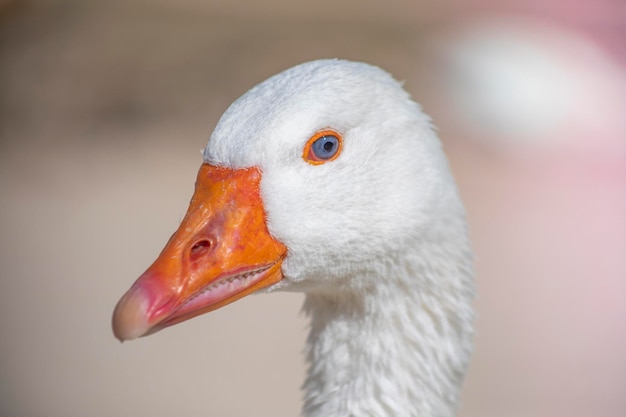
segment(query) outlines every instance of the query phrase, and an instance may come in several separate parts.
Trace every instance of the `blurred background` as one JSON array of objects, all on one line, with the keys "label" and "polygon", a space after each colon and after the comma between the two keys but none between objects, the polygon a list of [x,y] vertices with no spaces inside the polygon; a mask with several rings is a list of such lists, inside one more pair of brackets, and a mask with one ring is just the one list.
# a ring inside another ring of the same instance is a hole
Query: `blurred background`
[{"label": "blurred background", "polygon": [[36,1],[0,0],[0,415],[9,417],[298,415],[305,369],[302,352],[308,324],[299,312],[303,297],[297,294],[276,294],[247,298],[228,307],[144,339],[121,345],[112,336],[109,317],[119,297],[155,258],[184,215],[206,140],[227,105],[256,83],[289,66],[316,58],[338,57],[369,62],[392,72],[435,119],[466,204],[476,256],[479,292],[476,349],[462,399],[460,417],[598,417],[626,416],[626,3],[622,0],[410,0],[388,1],[182,0]]}]

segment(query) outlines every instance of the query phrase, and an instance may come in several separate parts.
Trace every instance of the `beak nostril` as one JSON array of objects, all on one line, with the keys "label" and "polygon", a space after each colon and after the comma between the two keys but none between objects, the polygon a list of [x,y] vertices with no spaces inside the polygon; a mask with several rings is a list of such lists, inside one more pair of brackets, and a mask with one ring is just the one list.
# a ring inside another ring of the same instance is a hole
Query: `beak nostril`
[{"label": "beak nostril", "polygon": [[196,257],[200,255],[210,249],[212,245],[210,240],[206,239],[204,239],[195,243],[192,247],[190,253],[192,257]]}]

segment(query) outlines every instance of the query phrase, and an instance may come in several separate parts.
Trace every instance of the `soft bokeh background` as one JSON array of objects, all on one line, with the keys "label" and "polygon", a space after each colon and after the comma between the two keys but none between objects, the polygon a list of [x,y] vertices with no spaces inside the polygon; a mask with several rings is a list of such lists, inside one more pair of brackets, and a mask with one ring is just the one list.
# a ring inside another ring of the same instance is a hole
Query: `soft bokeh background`
[{"label": "soft bokeh background", "polygon": [[339,57],[370,62],[391,71],[435,119],[466,203],[476,255],[479,290],[477,348],[464,392],[460,416],[617,417],[626,415],[626,5],[623,0],[447,1],[236,1],[2,1],[0,8],[0,415],[17,417],[126,416],[298,416],[306,321],[299,313],[302,295],[278,294],[248,298],[226,308],[141,340],[119,345],[110,332],[110,314],[118,298],[155,257],[184,214],[205,143],[217,119],[231,101],[265,77],[297,63],[321,57]]}]

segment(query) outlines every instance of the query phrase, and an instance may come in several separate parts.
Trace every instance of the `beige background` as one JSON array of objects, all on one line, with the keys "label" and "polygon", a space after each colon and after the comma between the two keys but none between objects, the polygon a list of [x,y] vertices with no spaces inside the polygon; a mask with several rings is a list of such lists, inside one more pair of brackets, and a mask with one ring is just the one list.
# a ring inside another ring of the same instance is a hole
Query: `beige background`
[{"label": "beige background", "polygon": [[[514,109],[502,116],[486,110],[479,121],[473,114],[489,91],[502,91],[488,74],[477,94],[468,74],[492,57],[472,48],[472,16],[498,22],[501,17],[481,12],[499,9],[492,4],[444,2],[366,2],[140,1],[120,2],[2,2],[0,10],[0,414],[4,416],[293,416],[299,413],[304,367],[302,353],[307,324],[299,312],[303,297],[297,294],[258,295],[149,337],[120,345],[110,333],[110,315],[118,298],[153,260],[184,214],[201,160],[200,152],[218,118],[230,102],[260,80],[288,66],[316,58],[339,57],[376,63],[396,75],[435,118],[466,202],[476,251],[479,289],[477,349],[464,393],[461,416],[622,416],[626,414],[626,261],[626,152],[623,119],[624,55],[615,39],[625,31],[614,4],[605,1],[594,27],[560,13],[558,1],[534,12],[535,20],[522,24],[516,36],[543,50],[549,65],[529,68],[556,68],[557,80],[576,67],[590,72],[571,76],[579,94],[567,114],[536,124],[534,109],[560,95],[551,93],[553,72],[529,72],[524,58],[518,75],[548,85],[521,119],[514,93],[506,101]],[[513,62],[517,48],[503,48],[512,54],[495,61]],[[595,29],[614,26],[616,32]],[[516,8],[502,6],[517,16]]]}]

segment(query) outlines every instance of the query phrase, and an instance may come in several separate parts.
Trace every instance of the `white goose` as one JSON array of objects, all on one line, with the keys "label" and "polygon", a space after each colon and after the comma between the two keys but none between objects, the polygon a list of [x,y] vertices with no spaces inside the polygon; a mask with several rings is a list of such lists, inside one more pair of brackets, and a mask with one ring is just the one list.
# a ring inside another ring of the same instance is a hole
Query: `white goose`
[{"label": "white goose", "polygon": [[303,415],[310,417],[361,416],[453,416],[471,352],[473,273],[463,208],[439,141],[427,117],[390,74],[367,64],[336,60],[322,60],[295,66],[257,85],[232,104],[220,120],[207,145],[189,211],[157,260],[120,300],[113,314],[113,331],[120,340],[134,339],[222,306],[261,289],[306,292],[305,310],[311,318],[311,330],[307,341],[308,371]]}]

